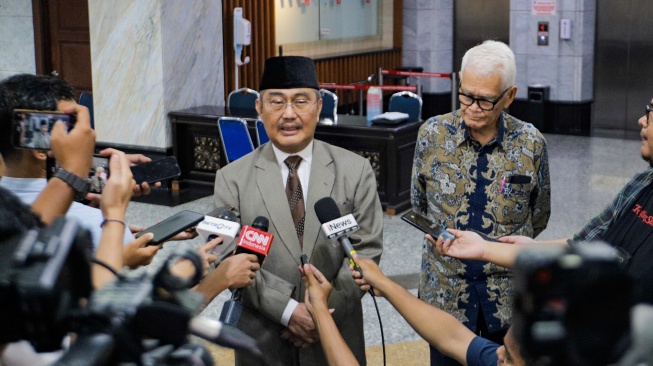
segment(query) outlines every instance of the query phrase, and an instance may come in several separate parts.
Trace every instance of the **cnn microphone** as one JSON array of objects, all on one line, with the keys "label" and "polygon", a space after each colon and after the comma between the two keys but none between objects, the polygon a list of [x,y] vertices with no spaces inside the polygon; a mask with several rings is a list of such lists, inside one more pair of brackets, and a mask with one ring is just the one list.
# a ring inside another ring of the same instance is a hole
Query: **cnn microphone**
[{"label": "cnn microphone", "polygon": [[[268,254],[273,240],[273,235],[267,232],[269,225],[269,220],[263,216],[257,216],[251,226],[247,225],[243,226],[233,255],[244,253],[256,255],[261,265]],[[241,299],[244,289],[239,287],[232,294],[232,298],[224,303],[222,311],[220,315],[219,320],[227,325],[236,326],[242,313],[242,306]]]},{"label": "cnn microphone", "polygon": [[363,275],[361,268],[354,261],[353,256],[356,252],[347,236],[358,230],[359,226],[356,221],[353,215],[349,214],[341,217],[340,212],[335,201],[330,197],[324,197],[315,203],[314,208],[321,225],[322,230],[328,238],[339,242],[354,269]]}]

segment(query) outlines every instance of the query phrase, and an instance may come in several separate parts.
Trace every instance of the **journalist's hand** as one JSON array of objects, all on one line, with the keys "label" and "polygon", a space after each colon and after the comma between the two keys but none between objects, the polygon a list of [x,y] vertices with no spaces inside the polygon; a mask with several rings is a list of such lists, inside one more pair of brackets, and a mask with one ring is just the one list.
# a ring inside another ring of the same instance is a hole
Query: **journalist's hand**
[{"label": "journalist's hand", "polygon": [[77,121],[73,129],[68,132],[65,124],[61,122],[56,122],[51,133],[51,154],[57,161],[60,167],[81,177],[87,177],[92,166],[96,132],[90,126],[90,119],[88,109],[85,107],[77,104],[73,101],[60,101],[57,108],[64,113],[75,113]]}]

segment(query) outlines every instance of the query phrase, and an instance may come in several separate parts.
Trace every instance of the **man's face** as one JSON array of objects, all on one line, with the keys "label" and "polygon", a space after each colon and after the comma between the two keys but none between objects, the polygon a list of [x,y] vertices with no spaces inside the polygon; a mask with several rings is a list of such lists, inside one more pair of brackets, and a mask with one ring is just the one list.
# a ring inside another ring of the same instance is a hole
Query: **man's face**
[{"label": "man's face", "polygon": [[525,366],[526,364],[524,360],[521,356],[520,347],[512,333],[512,328],[510,328],[504,338],[504,345],[499,347],[496,352],[498,357],[498,366]]},{"label": "man's face", "polygon": [[41,125],[40,126],[40,130],[41,134],[46,135],[47,135],[48,131],[48,127],[47,124],[43,124]]},{"label": "man's face", "polygon": [[494,105],[493,109],[488,111],[481,109],[477,101],[473,101],[471,105],[468,106],[461,103],[461,113],[466,126],[473,132],[484,133],[496,132],[498,129],[498,120],[502,110],[508,107],[514,99],[516,92],[516,87],[512,86],[502,95],[505,89],[501,89],[502,80],[499,74],[484,76],[479,76],[472,70],[466,69],[462,76],[459,92],[471,96],[472,98],[481,99],[488,101],[495,101],[501,96],[500,100]]},{"label": "man's face", "polygon": [[[274,89],[264,90],[261,95],[261,100],[256,100],[256,108],[264,125],[271,142],[282,151],[292,154],[301,151],[312,141],[322,105],[322,100],[317,98],[317,90],[309,88],[301,88],[297,89]],[[285,103],[296,103],[291,105]]]},{"label": "man's face", "polygon": [[642,145],[640,150],[642,158],[646,161],[653,166],[653,126],[650,124],[653,124],[653,112],[649,112],[648,109],[653,110],[653,100],[649,101],[649,106],[645,114],[638,120],[638,124],[640,125],[641,129],[640,135],[642,140]]}]

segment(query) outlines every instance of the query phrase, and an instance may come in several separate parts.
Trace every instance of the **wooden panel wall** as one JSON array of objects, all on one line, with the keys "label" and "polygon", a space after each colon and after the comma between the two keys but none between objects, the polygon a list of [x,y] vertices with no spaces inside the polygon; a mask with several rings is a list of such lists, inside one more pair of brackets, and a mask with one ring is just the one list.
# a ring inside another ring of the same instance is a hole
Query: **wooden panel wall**
[{"label": "wooden panel wall", "polygon": [[[372,74],[377,75],[379,66],[385,69],[391,69],[401,66],[401,49],[388,50],[375,52],[316,60],[316,66],[319,82],[326,83],[347,84],[366,80]],[[339,105],[348,104],[354,104],[358,103],[359,97],[358,91],[354,92],[342,90],[336,90],[339,100]],[[372,83],[377,85],[379,80],[375,77]]]},{"label": "wooden panel wall", "polygon": [[235,88],[234,74],[235,54],[233,46],[233,9],[237,7],[243,7],[243,17],[251,22],[252,30],[251,45],[245,46],[241,60],[244,60],[245,56],[249,56],[251,60],[249,64],[240,66],[238,70],[239,78],[238,87],[247,87],[257,90],[261,79],[265,59],[276,55],[275,44],[275,10],[274,1],[248,0],[223,0],[222,7],[224,23],[223,28],[225,91],[225,99]]},{"label": "wooden panel wall", "polygon": [[[249,64],[239,67],[239,87],[249,87],[253,89],[258,89],[265,59],[277,55],[275,40],[275,10],[274,1],[246,0],[223,0],[223,34],[224,52],[225,96],[235,89],[234,76],[234,69],[235,59],[233,47],[233,8],[238,7],[243,7],[243,16],[252,23],[252,36],[251,45],[244,48],[243,56],[250,56],[251,60]],[[379,67],[390,69],[401,65],[401,39],[403,19],[402,12],[402,0],[394,0],[394,49],[315,60],[319,82],[332,82],[343,84],[365,80],[372,74],[376,74]],[[358,102],[358,93],[345,93],[338,91],[339,99],[339,104]],[[352,100],[352,94],[356,99]]]}]

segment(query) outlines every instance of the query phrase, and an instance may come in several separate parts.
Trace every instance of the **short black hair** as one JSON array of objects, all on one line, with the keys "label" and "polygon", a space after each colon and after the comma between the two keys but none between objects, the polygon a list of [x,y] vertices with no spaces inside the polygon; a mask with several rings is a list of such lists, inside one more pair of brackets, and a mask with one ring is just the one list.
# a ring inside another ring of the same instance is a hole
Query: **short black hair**
[{"label": "short black hair", "polygon": [[75,99],[75,89],[65,80],[56,76],[51,76],[28,74],[18,74],[0,81],[0,152],[6,164],[11,164],[19,155],[18,151],[13,145],[11,139],[12,133],[13,109],[56,110],[58,101],[66,99]]}]

